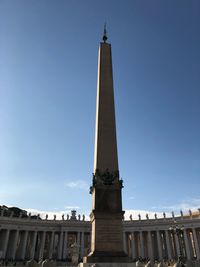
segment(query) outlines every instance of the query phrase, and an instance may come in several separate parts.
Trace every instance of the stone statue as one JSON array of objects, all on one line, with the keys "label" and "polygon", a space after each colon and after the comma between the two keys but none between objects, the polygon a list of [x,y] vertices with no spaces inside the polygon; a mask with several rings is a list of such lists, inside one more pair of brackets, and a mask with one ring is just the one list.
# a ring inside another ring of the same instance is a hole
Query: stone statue
[{"label": "stone statue", "polygon": [[189,208],[189,216],[192,217],[192,212]]},{"label": "stone statue", "polygon": [[141,215],[139,213],[138,216],[139,220],[141,220]]},{"label": "stone statue", "polygon": [[41,267],[43,267],[48,266],[46,265],[50,262],[48,261],[50,260],[46,259],[43,261],[41,258],[40,263],[42,260]]},{"label": "stone statue", "polygon": [[64,220],[64,214],[62,214],[62,220]]},{"label": "stone statue", "polygon": [[164,211],[163,214],[164,220],[166,217],[166,213]]},{"label": "stone statue", "polygon": [[129,217],[132,222],[132,213]]},{"label": "stone statue", "polygon": [[174,262],[176,263],[172,266],[175,267],[182,267],[182,264],[179,262]]},{"label": "stone statue", "polygon": [[47,259],[43,261],[41,267],[56,267],[56,262],[52,260]]},{"label": "stone statue", "polygon": [[78,247],[77,243],[74,243],[71,247],[72,262],[73,265],[77,265],[78,264],[79,256],[79,245]]},{"label": "stone statue", "polygon": [[181,218],[183,218],[183,211],[181,209],[180,212]]},{"label": "stone statue", "polygon": [[149,220],[149,216],[150,215],[146,214],[146,219]]},{"label": "stone statue", "polygon": [[153,265],[151,261],[150,260],[146,263],[145,267],[153,267]]},{"label": "stone statue", "polygon": [[39,259],[38,265],[41,267],[43,262],[42,258],[40,261]]},{"label": "stone statue", "polygon": [[[162,262],[158,263],[158,267],[165,267],[166,265],[164,262],[165,261],[160,261]],[[168,266],[169,265],[167,265],[167,266]]]},{"label": "stone statue", "polygon": [[69,214],[67,214],[67,220],[69,220]]},{"label": "stone statue", "polygon": [[83,213],[82,220],[85,221],[85,215]]},{"label": "stone statue", "polygon": [[79,221],[81,219],[81,215],[79,213],[78,218]]},{"label": "stone statue", "polygon": [[45,218],[46,218],[47,221],[48,217],[48,215],[47,213]]},{"label": "stone statue", "polygon": [[137,260],[136,263],[136,267],[144,267],[143,263],[139,260]]},{"label": "stone statue", "polygon": [[32,259],[32,260],[27,261],[26,264],[27,267],[38,267],[39,266],[37,262],[36,261]]},{"label": "stone statue", "polygon": [[157,213],[154,214],[156,221],[157,219]]},{"label": "stone statue", "polygon": [[77,220],[76,214],[76,210],[72,210],[71,213],[70,221],[71,220]]},{"label": "stone statue", "polygon": [[56,215],[54,215],[54,220],[56,220]]},{"label": "stone statue", "polygon": [[176,217],[174,215],[174,211],[172,211],[172,218]]}]

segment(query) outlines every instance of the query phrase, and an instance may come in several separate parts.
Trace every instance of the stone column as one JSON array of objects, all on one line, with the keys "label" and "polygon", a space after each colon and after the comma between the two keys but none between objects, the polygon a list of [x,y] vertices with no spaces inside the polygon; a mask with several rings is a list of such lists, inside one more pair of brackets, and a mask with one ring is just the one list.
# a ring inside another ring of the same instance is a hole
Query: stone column
[{"label": "stone column", "polygon": [[131,245],[132,255],[132,259],[135,259],[136,258],[136,254],[135,251],[136,253],[135,244],[135,236],[133,231],[131,235],[132,235],[131,238],[132,236],[131,241]]},{"label": "stone column", "polygon": [[80,232],[78,230],[77,234],[77,238],[78,252],[80,258]]},{"label": "stone column", "polygon": [[65,232],[64,234],[63,249],[63,259],[65,260],[67,256],[67,246],[68,232]]},{"label": "stone column", "polygon": [[54,232],[51,232],[50,244],[49,245],[49,250],[48,255],[49,253],[48,257],[49,255],[49,259],[52,259],[53,250],[54,244]]},{"label": "stone column", "polygon": [[37,231],[34,231],[33,236],[32,243],[31,241],[32,245],[31,243],[30,254],[30,259],[34,259],[35,253],[36,240],[37,236]]},{"label": "stone column", "polygon": [[62,256],[63,242],[63,232],[60,232],[59,240],[58,255],[58,260],[62,260]]},{"label": "stone column", "polygon": [[148,231],[147,236],[147,240],[148,252],[148,256],[152,261],[153,259],[152,243],[151,232],[152,231]]},{"label": "stone column", "polygon": [[3,255],[2,256],[4,260],[6,258],[6,254],[7,250],[9,237],[10,233],[10,230],[6,229],[8,230],[4,230],[6,231],[4,240],[3,241],[3,245],[4,243],[3,248]]},{"label": "stone column", "polygon": [[2,254],[4,260],[6,258],[6,254],[7,250],[9,237],[10,233],[10,229],[9,231],[7,228],[5,236],[3,243],[4,244],[3,247],[3,256]]},{"label": "stone column", "polygon": [[25,258],[26,248],[28,235],[28,231],[25,231],[24,233],[22,246],[21,251],[21,259],[24,260]]},{"label": "stone column", "polygon": [[172,257],[171,244],[168,230],[165,230],[165,234],[166,240],[167,251],[168,259],[172,259]]},{"label": "stone column", "polygon": [[142,255],[140,255],[143,259],[144,257],[144,244],[143,233],[144,232],[140,231],[140,254]]},{"label": "stone column", "polygon": [[81,253],[80,251],[81,255],[81,258],[83,258],[84,254],[84,229],[81,233]]},{"label": "stone column", "polygon": [[161,244],[160,235],[160,231],[158,231],[160,230],[156,231],[157,243],[158,252],[158,256],[159,260],[162,260],[162,249],[160,248],[162,248]]},{"label": "stone column", "polygon": [[123,245],[125,253],[127,253],[127,243],[126,232],[123,232]]},{"label": "stone column", "polygon": [[184,242],[185,246],[186,254],[188,260],[191,260],[191,255],[189,246],[188,239],[187,231],[185,228],[183,232],[184,238]]},{"label": "stone column", "polygon": [[39,260],[42,260],[43,258],[44,248],[45,244],[46,232],[42,232],[42,236],[41,241],[39,253]]},{"label": "stone column", "polygon": [[200,258],[200,254],[198,241],[196,231],[194,227],[192,230],[194,243],[195,249],[197,260],[199,260]]},{"label": "stone column", "polygon": [[13,249],[11,253],[11,259],[15,260],[16,250],[17,250],[17,246],[19,235],[19,230],[17,230],[16,229],[14,238],[13,243]]},{"label": "stone column", "polygon": [[177,259],[180,255],[180,249],[179,240],[177,235],[175,232],[174,236],[175,238],[175,245],[176,247]]}]

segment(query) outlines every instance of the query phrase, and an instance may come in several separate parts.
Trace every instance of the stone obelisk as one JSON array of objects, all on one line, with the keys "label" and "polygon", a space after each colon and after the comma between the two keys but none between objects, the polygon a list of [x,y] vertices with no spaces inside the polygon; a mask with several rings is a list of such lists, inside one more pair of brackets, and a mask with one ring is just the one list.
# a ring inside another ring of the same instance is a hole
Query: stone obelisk
[{"label": "stone obelisk", "polygon": [[106,29],[104,28],[103,42],[100,43],[98,59],[98,73],[97,92],[96,115],[95,149],[94,158],[94,164],[93,183],[91,187],[92,201],[92,211],[90,216],[92,225],[91,246],[91,251],[89,255],[83,259],[83,263],[125,263],[130,261],[123,249],[123,234],[122,223],[124,212],[122,209],[122,197],[121,199],[122,182],[119,175],[117,148],[115,114],[114,99],[113,80],[112,65],[111,50],[111,45],[105,41],[107,41]]}]

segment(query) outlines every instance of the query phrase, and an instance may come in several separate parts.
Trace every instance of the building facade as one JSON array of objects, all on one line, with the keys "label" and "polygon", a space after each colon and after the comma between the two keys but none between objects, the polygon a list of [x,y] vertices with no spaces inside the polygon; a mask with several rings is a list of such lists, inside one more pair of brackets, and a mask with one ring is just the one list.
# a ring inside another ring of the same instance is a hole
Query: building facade
[{"label": "building facade", "polygon": [[[9,216],[0,216],[0,258],[6,260],[14,260],[14,261],[34,259],[38,261],[44,259],[53,259],[59,261],[71,261],[73,244],[77,244],[79,252],[79,258],[80,260],[89,253],[90,249],[91,227],[90,221],[85,221],[84,217],[76,216],[75,211],[72,211],[72,215],[67,219],[57,220],[39,219],[41,218],[31,219],[29,215],[27,218]],[[154,260],[171,259],[176,259],[181,255],[188,259],[200,259],[200,212],[183,216],[167,218],[166,217],[153,219],[123,220],[123,243],[124,249],[130,257],[134,260],[138,258],[149,258]]]}]

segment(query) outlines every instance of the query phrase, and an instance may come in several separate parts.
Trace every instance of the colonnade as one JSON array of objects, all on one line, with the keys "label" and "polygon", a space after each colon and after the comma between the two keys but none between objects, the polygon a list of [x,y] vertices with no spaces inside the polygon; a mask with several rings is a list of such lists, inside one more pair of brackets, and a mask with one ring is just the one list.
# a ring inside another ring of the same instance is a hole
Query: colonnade
[{"label": "colonnade", "polygon": [[200,227],[198,228],[184,228],[181,232],[177,233],[173,231],[169,230],[139,230],[128,232],[124,231],[124,247],[125,251],[128,255],[134,259],[139,258],[148,258],[153,260],[172,259],[177,259],[181,256],[186,258],[190,260],[195,259],[200,260]]},{"label": "colonnade", "polygon": [[[75,243],[79,254],[79,259],[81,259],[89,253],[90,246],[91,224],[89,221],[77,219],[75,213],[67,220],[46,220],[35,220],[27,218],[19,218],[0,216],[0,259],[13,260],[28,260],[33,259],[37,260],[48,259],[54,259],[60,261],[71,261],[72,251],[72,245]],[[180,256],[184,257],[190,260],[195,259],[200,260],[200,216],[194,216],[170,218],[140,220],[124,220],[123,223],[124,234],[123,242],[125,252],[133,259],[142,258],[149,258],[153,260],[172,259],[176,259]],[[176,232],[172,225],[178,227],[176,228],[182,231]]]},{"label": "colonnade", "polygon": [[66,260],[70,261],[71,253],[71,245],[76,243],[77,247],[79,251],[79,258],[81,258],[88,253],[90,238],[90,233],[82,230],[76,232],[74,231],[34,231],[18,230],[0,229],[0,259],[19,260],[25,260],[34,259],[39,260],[49,258],[47,259]]}]

